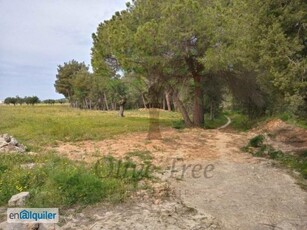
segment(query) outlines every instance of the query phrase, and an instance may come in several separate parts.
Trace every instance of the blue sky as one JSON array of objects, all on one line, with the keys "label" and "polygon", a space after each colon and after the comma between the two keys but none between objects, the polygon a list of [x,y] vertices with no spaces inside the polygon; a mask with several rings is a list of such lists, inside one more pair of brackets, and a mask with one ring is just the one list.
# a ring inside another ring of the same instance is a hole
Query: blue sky
[{"label": "blue sky", "polygon": [[125,3],[129,0],[18,0],[0,0],[0,100],[10,96],[14,96],[18,95],[22,97],[37,95],[40,99],[57,98],[62,98],[63,96],[56,93],[53,85],[56,78],[57,66],[73,59],[90,64],[90,49],[92,45],[91,33],[95,32],[99,23],[111,18],[115,11],[119,11],[125,9]]}]

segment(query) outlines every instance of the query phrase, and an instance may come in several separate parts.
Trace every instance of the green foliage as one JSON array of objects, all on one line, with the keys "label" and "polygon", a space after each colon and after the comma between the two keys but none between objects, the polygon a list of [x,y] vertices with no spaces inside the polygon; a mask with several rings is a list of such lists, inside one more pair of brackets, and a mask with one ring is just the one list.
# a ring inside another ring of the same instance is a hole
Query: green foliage
[{"label": "green foliage", "polygon": [[64,65],[59,65],[57,70],[58,72],[56,76],[57,80],[56,80],[54,85],[56,89],[57,92],[64,95],[64,96],[70,100],[73,95],[73,88],[72,81],[76,76],[76,75],[79,71],[86,72],[88,71],[88,67],[84,63],[80,63],[74,60],[64,63]]},{"label": "green foliage", "polygon": [[[306,112],[306,79],[305,75],[306,57],[306,33],[304,13],[307,5],[302,0],[296,1],[254,1],[250,0],[220,1],[181,0],[153,1],[137,0],[127,6],[126,10],[115,14],[112,19],[98,25],[97,32],[93,34],[92,63],[95,72],[102,75],[108,72],[106,66],[114,66],[123,69],[125,73],[134,76],[142,75],[150,82],[159,82],[163,84],[164,90],[171,89],[173,93],[179,93],[178,98],[186,102],[181,104],[181,109],[185,122],[189,123],[188,114],[192,103],[193,122],[197,125],[201,126],[204,109],[211,111],[212,116],[218,111],[225,91],[225,87],[229,88],[234,97],[236,104],[250,119],[287,110],[291,113],[303,117]],[[187,84],[190,79],[192,83]]]},{"label": "green foliage", "polygon": [[[94,165],[86,165],[82,163],[77,163],[61,157],[51,154],[32,156],[16,154],[3,154],[0,163],[0,205],[5,204],[11,196],[22,191],[30,191],[31,197],[27,206],[38,207],[58,207],[69,206],[77,204],[84,205],[95,203],[103,200],[120,201],[136,186],[136,182],[145,176],[149,176],[150,170],[147,175],[138,172],[137,177],[128,176],[130,172],[123,177],[107,176],[109,177],[101,177],[98,175]],[[121,173],[126,169],[126,164],[137,165],[131,161],[122,163],[120,167]],[[104,164],[99,164],[99,170],[108,170]],[[37,164],[30,168],[23,164],[32,163]]]},{"label": "green foliage", "polygon": [[7,104],[11,104],[16,105],[17,101],[17,99],[13,97],[7,97],[6,99],[5,97],[4,103]]},{"label": "green foliage", "polygon": [[7,97],[4,101],[5,104],[11,104],[15,105],[18,104],[23,105],[21,104],[26,103],[28,105],[34,105],[40,103],[40,99],[36,96],[27,96],[23,98],[22,98],[18,96],[14,97]]},{"label": "green foliage", "polygon": [[258,135],[258,136],[253,137],[255,138],[250,139],[249,144],[249,146],[257,148],[257,147],[261,147],[262,146],[265,139],[266,138],[262,135]]},{"label": "green foliage", "polygon": [[26,104],[28,104],[32,105],[36,104],[40,102],[39,98],[37,96],[34,96],[30,97],[26,97],[23,99]]}]

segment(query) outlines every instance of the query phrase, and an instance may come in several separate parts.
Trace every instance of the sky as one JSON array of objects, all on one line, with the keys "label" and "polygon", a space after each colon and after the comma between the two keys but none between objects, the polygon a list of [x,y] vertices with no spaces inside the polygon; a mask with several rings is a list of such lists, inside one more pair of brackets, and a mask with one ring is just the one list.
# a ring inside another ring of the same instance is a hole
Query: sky
[{"label": "sky", "polygon": [[127,0],[20,0],[0,0],[0,100],[17,95],[21,97],[28,96],[37,96],[41,99],[56,99],[63,98],[63,95],[55,93],[54,83],[56,79],[57,70],[57,66],[74,59],[80,62],[84,61],[88,65],[90,65],[90,50],[92,46],[92,40],[91,36],[96,30],[99,23],[111,18],[115,12],[125,9],[125,3]]}]

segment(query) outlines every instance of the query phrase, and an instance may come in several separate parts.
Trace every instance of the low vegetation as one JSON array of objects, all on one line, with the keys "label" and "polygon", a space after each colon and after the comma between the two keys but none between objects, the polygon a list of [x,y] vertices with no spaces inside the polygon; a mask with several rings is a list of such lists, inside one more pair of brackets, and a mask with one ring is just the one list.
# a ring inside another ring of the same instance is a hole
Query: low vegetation
[{"label": "low vegetation", "polygon": [[143,163],[142,159],[137,163],[130,160],[117,160],[111,157],[104,158],[92,165],[86,165],[85,163],[72,161],[66,158],[50,153],[46,154],[32,156],[24,154],[3,154],[0,163],[0,205],[5,205],[12,195],[24,191],[30,191],[31,197],[26,206],[35,207],[66,207],[77,204],[84,205],[95,203],[104,200],[112,202],[118,202],[123,200],[129,193],[137,188],[137,181],[150,177],[153,168],[149,162]]},{"label": "low vegetation", "polygon": [[278,116],[278,118],[279,118],[285,122],[289,124],[296,125],[294,126],[300,127],[306,129],[307,129],[307,119],[300,119],[297,117],[293,117],[291,114],[283,113]]},{"label": "low vegetation", "polygon": [[265,157],[267,158],[276,160],[276,162],[283,166],[284,166],[299,173],[304,179],[307,179],[307,153],[306,151],[302,153],[298,154],[294,153],[293,154],[285,153],[279,150],[274,149],[271,145],[267,144],[265,144],[265,137],[262,135],[258,135],[251,139],[250,140],[247,146],[243,147],[243,150],[249,152],[254,156],[259,157]]},{"label": "low vegetation", "polygon": [[219,114],[219,115],[214,118],[216,119],[210,119],[209,115],[207,113],[205,116],[205,123],[204,127],[208,129],[214,129],[222,126],[227,123],[227,119],[224,114]]}]

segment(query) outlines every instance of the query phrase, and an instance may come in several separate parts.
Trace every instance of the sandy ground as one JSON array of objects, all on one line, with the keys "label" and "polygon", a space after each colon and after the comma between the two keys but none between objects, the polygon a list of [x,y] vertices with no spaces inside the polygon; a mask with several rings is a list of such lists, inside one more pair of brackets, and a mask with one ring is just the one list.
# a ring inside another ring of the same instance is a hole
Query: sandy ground
[{"label": "sandy ground", "polygon": [[[218,218],[221,222],[222,229],[290,229],[307,229],[307,214],[306,193],[296,184],[294,179],[287,174],[283,170],[272,167],[270,161],[261,159],[251,159],[237,149],[237,135],[231,135],[221,132],[215,132],[215,139],[208,141],[208,144],[215,143],[214,150],[220,153],[220,158],[215,160],[204,160],[203,164],[210,164],[214,165],[214,171],[210,172],[212,177],[208,178],[203,177],[197,178],[193,178],[191,174],[187,174],[183,181],[172,183],[180,195],[185,204],[196,209],[210,214]],[[193,163],[198,164],[202,162],[201,160]]]},{"label": "sandy ground", "polygon": [[[307,229],[307,193],[298,186],[295,181],[285,170],[272,167],[271,162],[265,159],[251,157],[249,154],[240,151],[240,147],[244,146],[250,138],[256,135],[257,130],[249,133],[240,133],[228,132],[222,129],[218,130],[187,129],[183,130],[166,129],[161,131],[162,138],[154,140],[148,138],[148,133],[136,133],[117,137],[113,139],[95,142],[87,141],[76,143],[58,143],[57,152],[75,160],[84,160],[88,162],[93,162],[104,155],[112,155],[119,158],[124,157],[126,153],[134,151],[150,151],[154,158],[153,163],[165,169],[164,173],[161,177],[168,182],[176,195],[184,207],[192,208],[198,213],[210,216],[215,220],[214,224],[207,222],[208,226],[203,225],[203,228],[192,227],[188,224],[176,225],[176,221],[169,223],[167,218],[161,221],[162,225],[156,225],[161,229],[211,229],[236,229],[283,229],[287,230],[296,229]],[[126,225],[121,222],[122,229],[128,229],[132,223],[129,219],[134,220],[145,229],[156,229],[153,224],[160,220],[153,208],[144,208],[145,212],[153,213],[148,220],[141,219],[143,209],[138,207],[139,203],[130,206],[132,210],[139,210],[127,215]],[[186,214],[177,216],[178,221],[186,218],[187,221],[194,218]],[[162,202],[156,206],[162,208],[172,206],[169,202]],[[120,216],[120,211],[114,209],[113,216]],[[145,228],[145,223],[151,223]],[[202,225],[199,221],[196,226]]]}]

